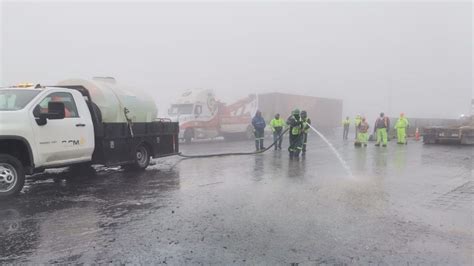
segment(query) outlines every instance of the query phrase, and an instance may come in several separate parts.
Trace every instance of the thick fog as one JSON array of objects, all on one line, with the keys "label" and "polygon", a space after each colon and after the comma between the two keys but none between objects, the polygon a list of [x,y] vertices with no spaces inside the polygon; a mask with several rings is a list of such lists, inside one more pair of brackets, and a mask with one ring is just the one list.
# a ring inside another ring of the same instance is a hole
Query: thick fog
[{"label": "thick fog", "polygon": [[156,98],[161,115],[165,113],[169,103],[187,88],[213,88],[220,99],[228,102],[255,92],[283,92],[344,99],[344,115],[366,114],[372,120],[381,110],[394,117],[403,111],[410,117],[440,118],[456,118],[461,114],[470,112],[470,100],[473,94],[472,45],[472,5],[471,1],[459,2],[416,3],[404,2],[330,2],[286,3],[264,2],[225,3],[103,2],[66,3],[56,2],[22,2],[8,1],[3,3],[1,17],[2,27],[1,82],[3,86],[24,82],[39,82],[43,84],[53,84],[60,80],[73,77],[114,76],[119,82],[147,89]]}]

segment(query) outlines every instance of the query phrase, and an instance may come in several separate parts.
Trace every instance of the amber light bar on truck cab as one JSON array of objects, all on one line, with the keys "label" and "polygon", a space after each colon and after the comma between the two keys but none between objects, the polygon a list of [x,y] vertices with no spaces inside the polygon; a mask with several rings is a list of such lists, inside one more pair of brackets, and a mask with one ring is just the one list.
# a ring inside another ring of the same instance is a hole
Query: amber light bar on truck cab
[{"label": "amber light bar on truck cab", "polygon": [[20,83],[16,85],[10,87],[13,88],[32,88],[32,87],[36,89],[43,88],[45,88],[39,84],[28,83],[24,82],[26,83]]}]

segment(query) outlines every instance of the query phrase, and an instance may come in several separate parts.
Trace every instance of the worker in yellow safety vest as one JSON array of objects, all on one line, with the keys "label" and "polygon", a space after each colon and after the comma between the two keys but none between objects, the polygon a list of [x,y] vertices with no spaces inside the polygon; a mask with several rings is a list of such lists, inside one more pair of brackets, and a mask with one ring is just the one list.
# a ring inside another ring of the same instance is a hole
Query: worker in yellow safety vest
[{"label": "worker in yellow safety vest", "polygon": [[273,133],[274,147],[275,150],[281,150],[282,140],[283,142],[283,136],[281,136],[283,129],[285,126],[286,125],[284,120],[281,118],[279,113],[278,112],[272,120],[271,119],[270,126],[271,128]]},{"label": "worker in yellow safety vest", "polygon": [[359,124],[358,129],[358,138],[356,142],[360,144],[361,147],[367,147],[368,140],[369,138],[368,133],[369,125],[367,122],[365,117],[362,117],[361,123]]},{"label": "worker in yellow safety vest", "polygon": [[354,121],[355,133],[355,139],[357,139],[358,135],[358,128],[362,120],[361,115],[359,114],[355,117]]},{"label": "worker in yellow safety vest", "polygon": [[400,144],[407,144],[407,138],[406,140],[407,130],[409,126],[409,122],[407,118],[405,117],[404,113],[401,113],[400,116],[395,125],[395,129],[397,130],[397,143]]},{"label": "worker in yellow safety vest", "polygon": [[347,140],[348,138],[349,129],[350,125],[350,118],[347,116],[345,120],[342,121],[343,129],[343,140]]}]

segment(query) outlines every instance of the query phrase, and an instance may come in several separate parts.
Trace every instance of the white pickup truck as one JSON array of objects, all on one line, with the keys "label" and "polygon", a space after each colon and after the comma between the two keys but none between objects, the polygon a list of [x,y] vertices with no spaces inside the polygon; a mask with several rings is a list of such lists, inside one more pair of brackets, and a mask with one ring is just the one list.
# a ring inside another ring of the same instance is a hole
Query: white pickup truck
[{"label": "white pickup truck", "polygon": [[[18,87],[0,88],[0,197],[12,196],[20,192],[24,186],[25,176],[40,172],[47,168],[62,167],[81,164],[99,164],[107,166],[122,166],[137,169],[144,169],[149,165],[150,157],[156,158],[178,154],[178,138],[179,128],[178,123],[165,121],[135,122],[127,118],[126,122],[107,123],[103,121],[100,108],[94,103],[88,90],[83,86],[60,86],[44,87],[37,85],[32,87]],[[128,111],[126,107],[121,106],[125,117]]]}]

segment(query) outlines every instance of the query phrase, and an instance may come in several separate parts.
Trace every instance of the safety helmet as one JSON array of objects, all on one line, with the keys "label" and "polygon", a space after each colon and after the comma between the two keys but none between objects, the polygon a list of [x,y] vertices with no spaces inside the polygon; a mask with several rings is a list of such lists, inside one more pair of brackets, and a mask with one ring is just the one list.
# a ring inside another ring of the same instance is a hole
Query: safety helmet
[{"label": "safety helmet", "polygon": [[294,109],[292,112],[293,115],[299,115],[300,114],[300,110],[298,109]]}]

